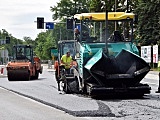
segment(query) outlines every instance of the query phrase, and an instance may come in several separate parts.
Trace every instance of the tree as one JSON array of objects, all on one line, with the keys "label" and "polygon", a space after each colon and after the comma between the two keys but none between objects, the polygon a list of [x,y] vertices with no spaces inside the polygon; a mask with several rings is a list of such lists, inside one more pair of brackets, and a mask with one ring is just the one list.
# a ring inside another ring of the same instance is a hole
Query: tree
[{"label": "tree", "polygon": [[[93,12],[105,12],[107,10],[111,12],[112,11],[124,12],[127,11],[128,8],[128,11],[132,12],[137,4],[138,0],[117,0],[116,1],[114,0],[91,0],[90,5],[90,10]],[[128,1],[128,5],[127,2],[127,1]]]},{"label": "tree", "polygon": [[34,48],[35,46],[35,41],[30,38],[32,37],[25,37],[27,36],[23,37],[24,41],[25,41],[24,44],[28,44],[33,46]]},{"label": "tree", "polygon": [[[1,47],[0,48],[7,49],[9,53],[8,53],[9,57],[13,55],[12,52],[13,52],[13,45],[16,45],[16,44],[23,44],[23,41],[14,37],[10,33],[9,34],[7,30],[4,29],[0,30],[0,38],[1,40],[5,40],[6,39],[6,37],[10,37],[10,43],[8,44],[1,45]],[[1,59],[0,61],[2,61]],[[2,58],[1,58],[2,59]]]},{"label": "tree", "polygon": [[150,1],[140,0],[138,5],[136,11],[137,12],[139,17],[138,30],[139,38],[141,41],[141,45],[148,45],[155,44],[159,43],[160,39],[160,19],[159,14],[160,16],[160,11],[159,7],[160,5],[160,1],[158,0],[154,1],[152,0]]},{"label": "tree", "polygon": [[52,7],[50,7],[52,12],[53,12],[53,20],[62,20],[67,17],[71,17],[75,14],[85,12],[89,12],[89,0],[88,1],[87,3],[86,0],[60,0],[60,2],[56,3],[58,4]]}]

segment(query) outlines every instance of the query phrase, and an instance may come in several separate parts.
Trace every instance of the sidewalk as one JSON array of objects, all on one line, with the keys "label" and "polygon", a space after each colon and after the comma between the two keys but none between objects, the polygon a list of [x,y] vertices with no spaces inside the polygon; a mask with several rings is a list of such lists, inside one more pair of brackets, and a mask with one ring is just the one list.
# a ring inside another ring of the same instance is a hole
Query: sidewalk
[{"label": "sidewalk", "polygon": [[159,73],[159,71],[155,71],[151,70],[150,72],[149,70],[149,74],[153,74],[158,75]]},{"label": "sidewalk", "polygon": [[147,75],[144,77],[150,79],[159,80],[159,72],[157,71],[149,71]]}]

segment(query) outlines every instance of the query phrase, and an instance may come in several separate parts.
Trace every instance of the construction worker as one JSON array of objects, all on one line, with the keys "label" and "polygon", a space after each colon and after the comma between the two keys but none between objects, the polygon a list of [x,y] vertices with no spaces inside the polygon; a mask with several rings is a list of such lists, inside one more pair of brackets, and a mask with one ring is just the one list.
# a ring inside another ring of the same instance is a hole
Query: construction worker
[{"label": "construction worker", "polygon": [[22,56],[23,52],[21,47],[18,52],[18,55],[21,56]]},{"label": "construction worker", "polygon": [[72,57],[70,55],[70,51],[67,51],[66,54],[61,57],[61,65],[64,65],[64,67],[66,71],[66,73],[68,73],[69,75],[70,71],[70,66],[72,62]]},{"label": "construction worker", "polygon": [[80,36],[80,33],[78,29],[76,27],[74,30],[74,39],[78,41],[79,41],[80,37],[79,39]]}]

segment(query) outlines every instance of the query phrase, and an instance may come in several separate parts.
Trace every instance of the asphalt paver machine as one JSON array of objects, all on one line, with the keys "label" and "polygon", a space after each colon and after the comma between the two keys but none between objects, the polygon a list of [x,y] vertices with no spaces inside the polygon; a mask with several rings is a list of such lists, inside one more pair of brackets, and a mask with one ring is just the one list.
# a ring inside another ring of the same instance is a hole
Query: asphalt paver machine
[{"label": "asphalt paver machine", "polygon": [[74,69],[73,75],[74,79],[72,79],[71,83],[69,79],[65,78],[67,82],[65,82],[66,86],[64,91],[76,92],[84,94],[87,94],[91,96],[112,95],[121,95],[142,96],[145,94],[149,94],[151,89],[148,84],[142,84],[141,81],[150,70],[150,66],[139,56],[139,51],[136,46],[133,42],[134,37],[133,36],[134,30],[135,14],[131,13],[121,12],[100,12],[98,13],[83,13],[74,15],[74,27],[79,29],[79,34],[75,34],[75,39],[76,40],[72,41],[73,45],[72,49],[74,50],[74,55],[73,57],[76,62],[76,66],[72,68]]}]

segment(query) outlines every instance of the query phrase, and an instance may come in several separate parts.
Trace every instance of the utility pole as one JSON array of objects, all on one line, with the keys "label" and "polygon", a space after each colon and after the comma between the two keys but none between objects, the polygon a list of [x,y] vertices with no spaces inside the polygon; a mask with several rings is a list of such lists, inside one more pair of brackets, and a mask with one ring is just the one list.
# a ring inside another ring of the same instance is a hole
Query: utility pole
[{"label": "utility pole", "polygon": [[105,19],[106,17],[105,26],[105,45],[106,43],[105,51],[108,57],[108,39],[109,35],[108,22],[108,10],[106,8],[106,12]]},{"label": "utility pole", "polygon": [[61,40],[61,27],[60,29],[60,42]]},{"label": "utility pole", "polygon": [[[116,13],[117,5],[117,0],[115,0],[115,11]],[[117,30],[117,22],[115,20],[115,30]]]},{"label": "utility pole", "polygon": [[127,14],[129,11],[129,1],[127,0]]}]

